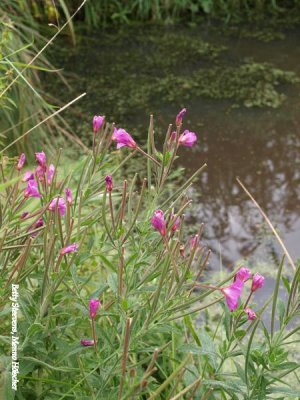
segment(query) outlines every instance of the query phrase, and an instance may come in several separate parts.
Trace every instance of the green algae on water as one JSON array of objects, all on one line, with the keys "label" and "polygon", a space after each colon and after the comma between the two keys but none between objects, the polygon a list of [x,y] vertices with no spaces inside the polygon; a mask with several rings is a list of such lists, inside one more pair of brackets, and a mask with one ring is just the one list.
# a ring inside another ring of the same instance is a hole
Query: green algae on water
[{"label": "green algae on water", "polygon": [[[298,83],[299,79],[294,72],[283,70],[270,63],[260,63],[255,60],[245,60],[232,55],[229,48],[224,47],[224,40],[218,36],[211,37],[208,31],[204,34],[200,28],[169,27],[165,28],[152,26],[141,27],[135,26],[113,33],[94,33],[92,37],[80,37],[78,47],[72,50],[64,67],[71,73],[69,80],[75,91],[87,91],[86,101],[80,105],[80,112],[95,113],[99,110],[115,121],[125,120],[130,125],[132,119],[136,125],[136,115],[146,115],[159,109],[163,109],[172,104],[178,107],[198,98],[219,99],[227,99],[233,106],[277,108],[281,106],[286,99],[285,86]],[[77,121],[82,127],[82,118]],[[57,60],[57,51],[54,56]]]}]

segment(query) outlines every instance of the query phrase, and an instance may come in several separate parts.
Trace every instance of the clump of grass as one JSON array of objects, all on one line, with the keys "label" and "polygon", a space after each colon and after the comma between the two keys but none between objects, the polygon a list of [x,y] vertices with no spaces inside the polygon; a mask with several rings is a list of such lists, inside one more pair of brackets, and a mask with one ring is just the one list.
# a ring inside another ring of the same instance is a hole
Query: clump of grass
[{"label": "clump of grass", "polygon": [[56,107],[52,104],[56,101],[51,95],[44,93],[40,75],[53,73],[61,78],[61,85],[66,83],[60,74],[45,57],[44,50],[63,29],[71,24],[72,18],[66,12],[67,20],[63,26],[57,28],[55,35],[48,41],[40,33],[40,27],[32,14],[32,9],[28,3],[11,0],[5,0],[1,8],[0,68],[3,75],[0,86],[1,121],[0,132],[6,143],[15,140],[26,131],[32,127],[37,126],[35,133],[25,141],[16,141],[18,152],[25,151],[31,155],[43,143],[54,152],[52,145],[55,139],[60,141],[63,146],[63,134],[69,135],[69,127],[60,116],[60,125],[53,120],[40,126],[39,122],[46,119]]},{"label": "clump of grass", "polygon": [[[111,24],[127,24],[137,21],[152,21],[172,24],[180,21],[194,23],[205,18],[212,18],[225,23],[265,22],[281,20],[283,15],[291,23],[296,20],[299,24],[299,2],[296,0],[291,0],[284,3],[271,0],[266,1],[262,0],[249,1],[245,0],[201,0],[197,1],[189,0],[158,0],[154,2],[149,0],[139,1],[127,1],[117,0],[113,2],[106,0],[99,2],[95,0],[88,1],[84,9],[83,18],[87,27],[91,29],[99,26],[106,27]],[[71,8],[75,6],[77,2],[66,0],[66,5]]]}]

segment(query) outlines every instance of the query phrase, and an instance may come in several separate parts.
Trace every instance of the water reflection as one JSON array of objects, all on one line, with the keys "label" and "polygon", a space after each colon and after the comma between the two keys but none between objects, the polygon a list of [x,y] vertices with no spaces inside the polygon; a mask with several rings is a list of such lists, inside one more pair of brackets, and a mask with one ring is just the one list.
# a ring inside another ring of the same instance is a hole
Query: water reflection
[{"label": "water reflection", "polygon": [[221,252],[223,265],[230,266],[238,260],[249,255],[267,258],[276,256],[278,251],[276,244],[268,234],[268,230],[262,222],[260,214],[236,181],[236,175],[240,178],[278,229],[294,257],[299,256],[300,210],[300,116],[297,120],[291,109],[287,115],[288,104],[282,111],[258,112],[253,119],[253,111],[236,110],[229,114],[219,113],[206,113],[204,126],[200,131],[206,132],[200,135],[198,151],[189,154],[184,150],[184,165],[193,171],[196,165],[207,162],[208,168],[196,184],[192,196],[196,200],[193,211],[186,217],[189,222],[205,222],[206,226],[205,240],[216,254],[212,264],[217,264]]}]

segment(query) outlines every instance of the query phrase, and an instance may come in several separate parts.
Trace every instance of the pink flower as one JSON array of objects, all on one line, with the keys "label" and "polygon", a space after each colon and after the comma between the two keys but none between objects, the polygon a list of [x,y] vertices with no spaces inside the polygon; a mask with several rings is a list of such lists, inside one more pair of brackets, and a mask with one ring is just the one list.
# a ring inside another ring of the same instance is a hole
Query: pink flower
[{"label": "pink flower", "polygon": [[182,120],[187,111],[186,108],[184,108],[177,114],[176,119],[176,126],[179,126],[182,122]]},{"label": "pink flower", "polygon": [[105,178],[106,186],[107,191],[110,191],[110,193],[113,189],[113,182],[112,177],[111,175],[107,175]]},{"label": "pink flower", "polygon": [[[29,227],[28,232],[31,232],[43,226],[44,224],[43,220],[44,219],[40,218],[38,220]],[[38,233],[39,232],[33,232],[31,235],[31,237],[36,237]]]},{"label": "pink flower", "polygon": [[34,173],[31,171],[26,171],[23,176],[22,181],[22,182],[26,182],[30,180],[33,180],[34,178]]},{"label": "pink flower", "polygon": [[26,157],[24,153],[22,153],[19,158],[17,166],[17,170],[20,171],[22,168],[26,160]]},{"label": "pink flower", "polygon": [[247,308],[244,310],[245,312],[248,316],[248,320],[253,320],[257,318],[256,314],[252,309],[248,308]]},{"label": "pink flower", "polygon": [[38,189],[38,185],[36,181],[32,179],[28,181],[27,186],[27,187],[24,192],[24,197],[27,198],[31,197],[40,198],[41,196]]},{"label": "pink flower", "polygon": [[35,157],[37,162],[39,166],[40,166],[44,169],[45,173],[47,168],[46,165],[46,156],[44,152],[37,152],[36,154],[35,152]]},{"label": "pink flower", "polygon": [[95,135],[99,130],[103,124],[104,122],[105,117],[103,116],[94,116],[93,119],[93,130]]},{"label": "pink flower", "polygon": [[82,339],[80,342],[82,346],[94,346],[94,340],[88,339]]},{"label": "pink flower", "polygon": [[48,207],[48,211],[49,210],[53,212],[58,208],[59,214],[62,216],[64,216],[66,211],[66,207],[65,200],[61,197],[57,197],[52,199]]},{"label": "pink flower", "polygon": [[125,129],[119,128],[121,129],[114,128],[114,131],[112,136],[112,140],[117,142],[117,149],[118,149],[125,146],[127,147],[134,148],[137,146],[136,143],[129,133],[124,130]]},{"label": "pink flower", "polygon": [[190,130],[186,130],[180,135],[179,140],[179,144],[188,147],[192,147],[195,143],[197,141],[197,137],[195,133],[193,132],[188,131]]},{"label": "pink flower", "polygon": [[241,295],[244,284],[244,282],[240,280],[237,280],[227,287],[221,289],[226,299],[227,305],[229,309],[231,312],[235,310],[238,306],[238,302],[239,298]]},{"label": "pink flower", "polygon": [[55,168],[53,164],[50,164],[49,169],[48,167],[47,179],[48,185],[50,185],[52,181],[55,171]]},{"label": "pink flower", "polygon": [[43,167],[39,165],[38,164],[38,168],[37,166],[35,173],[36,173],[36,176],[39,181],[40,182],[44,182],[45,178],[45,171]]},{"label": "pink flower", "polygon": [[151,223],[155,230],[159,231],[162,236],[165,236],[166,234],[166,225],[164,217],[164,214],[162,210],[155,210],[153,214],[151,219]]},{"label": "pink flower", "polygon": [[263,287],[264,285],[265,278],[261,275],[259,273],[255,273],[253,277],[252,282],[251,291],[254,292],[258,289]]},{"label": "pink flower", "polygon": [[199,237],[200,236],[196,235],[190,239],[190,250],[191,252],[196,245],[198,248],[199,244]]},{"label": "pink flower", "polygon": [[60,252],[61,255],[64,255],[68,253],[77,252],[78,250],[78,244],[76,243],[72,243],[74,244],[71,244],[61,249]]},{"label": "pink flower", "polygon": [[66,188],[65,190],[66,200],[69,205],[72,205],[72,193],[70,188]]},{"label": "pink flower", "polygon": [[235,279],[238,279],[244,282],[246,282],[251,276],[252,275],[250,270],[248,268],[242,267],[242,269],[241,267],[237,273],[236,272]]},{"label": "pink flower", "polygon": [[91,299],[89,303],[89,314],[91,319],[94,319],[96,316],[98,309],[100,305],[100,301],[97,299]]},{"label": "pink flower", "polygon": [[[179,228],[180,223],[180,219],[178,216],[172,226],[171,230],[174,232]],[[173,215],[172,218],[173,220]]]}]

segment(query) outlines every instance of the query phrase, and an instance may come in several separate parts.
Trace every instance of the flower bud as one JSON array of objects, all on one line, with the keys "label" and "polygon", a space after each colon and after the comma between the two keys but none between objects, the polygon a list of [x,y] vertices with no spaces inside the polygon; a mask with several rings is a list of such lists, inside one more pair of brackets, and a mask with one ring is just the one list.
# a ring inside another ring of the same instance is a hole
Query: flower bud
[{"label": "flower bud", "polygon": [[178,127],[182,122],[184,116],[187,110],[185,109],[187,108],[184,108],[177,114],[176,119],[176,126]]},{"label": "flower bud", "polygon": [[246,282],[251,276],[252,275],[250,270],[248,268],[242,267],[242,269],[241,267],[237,273],[236,272],[235,279],[238,279],[244,282]]},{"label": "flower bud", "polygon": [[94,340],[88,339],[82,339],[80,342],[80,344],[83,346],[87,346],[85,347],[90,346],[94,346]]},{"label": "flower bud", "polygon": [[72,203],[72,193],[70,188],[66,188],[65,191],[66,201],[71,207]]},{"label": "flower bud", "polygon": [[19,158],[17,166],[17,170],[20,171],[22,168],[26,160],[26,157],[24,153],[22,153]]},{"label": "flower bud", "polygon": [[94,116],[93,121],[93,129],[95,135],[100,129],[104,122],[105,117],[103,116]]},{"label": "flower bud", "polygon": [[244,311],[247,315],[248,316],[248,320],[255,320],[257,318],[256,314],[252,309],[248,308],[247,307]]},{"label": "flower bud", "polygon": [[111,192],[113,189],[113,182],[112,177],[111,175],[107,175],[105,178],[106,187],[107,191]]},{"label": "flower bud", "polygon": [[255,273],[253,277],[252,282],[251,291],[254,292],[258,289],[263,287],[264,285],[265,278],[261,275],[259,273]]},{"label": "flower bud", "polygon": [[23,176],[22,181],[22,182],[26,182],[30,180],[33,180],[34,178],[34,173],[31,171],[26,171]]},{"label": "flower bud", "polygon": [[57,209],[58,209],[59,214],[62,216],[64,216],[66,211],[66,207],[65,200],[61,197],[56,197],[52,199],[48,207],[48,211],[49,210],[53,212]]},{"label": "flower bud", "polygon": [[33,180],[29,180],[27,184],[27,187],[24,192],[24,197],[26,198],[33,197],[37,198],[41,198],[41,196],[39,192],[37,183],[36,181],[32,179]]},{"label": "flower bud", "polygon": [[43,168],[43,169],[45,173],[47,168],[46,163],[46,156],[44,152],[37,152],[36,154],[35,152],[35,157],[37,162],[39,166]]},{"label": "flower bud", "polygon": [[61,255],[64,255],[68,253],[77,252],[78,250],[78,244],[76,243],[72,243],[74,244],[71,244],[61,249],[60,252]]},{"label": "flower bud", "polygon": [[156,210],[153,214],[151,219],[151,223],[154,229],[158,231],[163,236],[167,235],[166,234],[166,225],[164,217],[164,214],[162,210]]},{"label": "flower bud", "polygon": [[47,178],[48,185],[50,185],[52,181],[55,171],[55,168],[53,164],[50,164],[48,169]]},{"label": "flower bud", "polygon": [[94,319],[96,316],[98,309],[100,305],[100,301],[97,299],[91,299],[89,303],[89,314],[91,319]]}]

